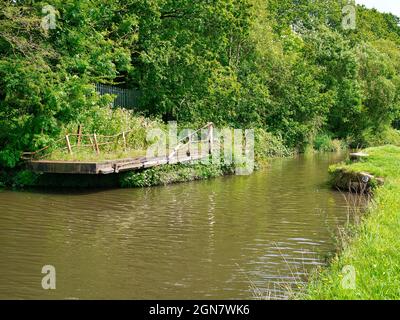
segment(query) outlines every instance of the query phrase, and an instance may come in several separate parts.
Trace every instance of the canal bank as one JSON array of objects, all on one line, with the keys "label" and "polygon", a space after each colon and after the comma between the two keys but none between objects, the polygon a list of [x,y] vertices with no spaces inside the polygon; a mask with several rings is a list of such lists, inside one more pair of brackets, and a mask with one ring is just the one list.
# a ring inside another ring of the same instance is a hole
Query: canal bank
[{"label": "canal bank", "polygon": [[[0,297],[37,298],[189,299],[248,299],[272,297],[286,299],[286,286],[296,288],[297,282],[306,280],[306,274],[319,265],[324,265],[327,257],[333,254],[335,246],[331,231],[347,222],[347,204],[340,193],[328,186],[328,167],[343,160],[346,154],[330,154],[301,155],[271,160],[266,167],[249,176],[227,176],[193,183],[175,184],[161,187],[125,189],[82,189],[78,190],[36,189],[15,192],[11,190],[0,191],[0,257],[3,262],[0,266]],[[45,292],[40,286],[42,266],[55,265],[57,272],[57,291]]]},{"label": "canal bank", "polygon": [[385,180],[384,186],[375,187],[373,191],[373,200],[370,205],[360,224],[352,227],[344,239],[344,248],[331,262],[329,267],[320,269],[316,272],[312,273],[310,281],[305,291],[305,298],[313,299],[399,299],[400,295],[399,285],[400,281],[400,243],[399,239],[400,229],[400,148],[393,146],[385,146],[364,150],[369,156],[360,162],[343,164],[331,167],[336,182],[337,175],[344,171],[351,173],[355,176],[361,173],[367,173],[372,176]]},{"label": "canal bank", "polygon": [[[208,156],[208,152],[200,154],[194,150],[203,150],[202,142],[195,139],[190,149],[185,144],[170,160],[170,157],[153,159],[148,159],[144,157],[109,160],[101,159],[95,161],[86,154],[80,158],[58,159],[49,154],[49,159],[36,160],[32,161],[28,159],[22,161],[12,168],[0,167],[0,187],[19,189],[27,187],[98,188],[122,187],[123,188],[146,187],[208,179],[236,173],[237,170],[245,171],[249,174],[263,166],[272,158],[290,157],[294,155],[295,151],[285,146],[282,140],[261,129],[255,129],[254,151],[249,149],[250,156],[244,156],[237,157],[231,147],[220,149],[218,155]],[[134,170],[126,170],[125,165],[134,167]],[[209,149],[214,152],[218,151],[217,147]],[[197,143],[197,148],[193,148]]]},{"label": "canal bank", "polygon": [[76,188],[80,189],[89,188],[133,188],[148,187],[200,180],[215,178],[221,176],[235,174],[235,165],[217,164],[187,163],[189,164],[174,164],[161,166],[129,172],[106,175],[76,174],[44,173],[35,173],[28,170],[10,170],[3,174],[2,186],[17,189],[41,187],[42,188]]}]

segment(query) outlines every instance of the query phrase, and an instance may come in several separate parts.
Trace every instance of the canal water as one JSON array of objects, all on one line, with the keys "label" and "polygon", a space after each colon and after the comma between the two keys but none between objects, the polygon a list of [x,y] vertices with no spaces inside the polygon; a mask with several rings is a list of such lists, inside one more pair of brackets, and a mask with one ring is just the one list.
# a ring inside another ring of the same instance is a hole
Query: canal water
[{"label": "canal water", "polygon": [[[317,266],[324,264],[327,256],[334,252],[334,231],[348,219],[348,207],[343,195],[330,189],[328,185],[328,166],[341,160],[343,156],[339,154],[319,154],[288,159],[272,160],[268,167],[250,176],[230,176],[212,180],[144,189],[67,191],[56,190],[15,192],[6,190],[0,191],[0,298],[125,299],[224,299],[285,298],[289,287],[293,289],[305,279],[305,274]],[[45,264],[56,267],[56,290],[48,291],[42,289],[42,268]]]}]

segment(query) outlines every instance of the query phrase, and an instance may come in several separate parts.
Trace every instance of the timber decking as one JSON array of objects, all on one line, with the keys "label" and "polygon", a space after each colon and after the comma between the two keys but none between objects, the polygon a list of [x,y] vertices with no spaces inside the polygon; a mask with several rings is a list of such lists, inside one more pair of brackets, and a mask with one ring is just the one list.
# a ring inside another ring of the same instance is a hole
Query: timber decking
[{"label": "timber decking", "polygon": [[27,161],[26,166],[28,170],[38,173],[76,174],[103,175],[143,169],[154,167],[167,164],[186,163],[207,158],[210,154],[193,154],[189,156],[186,154],[176,156],[172,158],[164,157],[123,159],[94,162],[68,161],[33,160]]},{"label": "timber decking", "polygon": [[[147,158],[143,157],[102,161],[63,161],[41,160],[34,160],[33,158],[49,148],[48,146],[41,149],[35,152],[23,152],[23,159],[26,160],[26,168],[34,172],[41,173],[72,174],[79,174],[100,175],[118,173],[126,171],[140,170],[162,165],[171,164],[192,162],[207,158],[212,154],[214,145],[213,124],[209,123],[200,129],[179,140],[177,145],[168,156]],[[110,144],[110,142],[102,143],[98,143],[96,134],[90,135],[83,135],[81,126],[79,125],[76,145],[72,145],[70,139],[70,135],[65,135],[66,148],[69,154],[73,154],[73,147],[77,148],[82,147],[82,136],[90,137],[91,146],[99,156],[101,152],[99,146]],[[209,129],[206,140],[192,140],[192,138],[205,128]],[[126,131],[112,137],[118,139],[123,138],[124,149],[126,149]],[[192,148],[192,144],[197,144],[197,148]]]}]

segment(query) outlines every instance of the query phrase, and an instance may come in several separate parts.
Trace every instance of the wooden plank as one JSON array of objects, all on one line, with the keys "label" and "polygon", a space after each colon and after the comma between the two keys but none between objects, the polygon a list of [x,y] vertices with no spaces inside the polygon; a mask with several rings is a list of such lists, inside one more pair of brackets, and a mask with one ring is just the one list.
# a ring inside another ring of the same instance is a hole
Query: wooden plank
[{"label": "wooden plank", "polygon": [[170,158],[168,161],[168,164],[174,164],[178,163],[178,161],[177,157],[172,157],[174,158]]},{"label": "wooden plank", "polygon": [[180,158],[178,161],[178,163],[184,163],[192,161],[192,157],[188,156],[190,157]]},{"label": "wooden plank", "polygon": [[115,172],[117,173],[126,171],[135,170],[141,168],[143,168],[143,163],[139,160],[141,159],[136,159],[128,162],[116,163],[115,166]]},{"label": "wooden plank", "polygon": [[71,163],[65,162],[57,163],[34,161],[32,161],[27,164],[27,168],[35,172],[48,173],[71,174],[97,174],[97,168],[96,164],[84,163],[79,164],[75,163]]},{"label": "wooden plank", "polygon": [[363,159],[368,158],[369,156],[368,154],[361,152],[357,152],[359,153],[351,153],[350,156],[350,160],[355,161],[359,161]]},{"label": "wooden plank", "polygon": [[120,166],[119,166],[115,169],[115,173],[125,172],[128,171],[132,171],[137,170],[143,168],[143,164],[142,163],[138,163],[136,164],[128,164]]},{"label": "wooden plank", "polygon": [[144,163],[144,168],[148,168],[157,166],[164,165],[168,163],[168,159],[161,159],[157,160],[154,160],[148,161]]},{"label": "wooden plank", "polygon": [[83,174],[109,174],[127,171],[136,170],[143,168],[147,168],[169,164],[184,163],[195,161],[204,158],[204,156],[200,154],[193,154],[189,156],[179,158],[169,159],[165,157],[153,158],[149,159],[143,158],[129,159],[113,160],[100,162],[96,162],[60,161],[27,161],[27,168],[35,172],[52,173]]},{"label": "wooden plank", "polygon": [[108,167],[101,169],[97,172],[100,174],[111,174],[115,173],[115,169],[111,167]]}]

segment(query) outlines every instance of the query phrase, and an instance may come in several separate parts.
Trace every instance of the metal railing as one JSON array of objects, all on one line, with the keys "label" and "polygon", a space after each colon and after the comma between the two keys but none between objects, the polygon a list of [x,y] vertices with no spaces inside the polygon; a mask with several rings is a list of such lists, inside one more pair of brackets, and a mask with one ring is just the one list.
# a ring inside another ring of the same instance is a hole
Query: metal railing
[{"label": "metal railing", "polygon": [[96,91],[101,95],[109,94],[112,95],[117,95],[113,102],[113,106],[116,106],[126,108],[131,108],[138,107],[140,96],[140,91],[136,89],[126,89],[108,85],[96,83],[95,85]]}]

